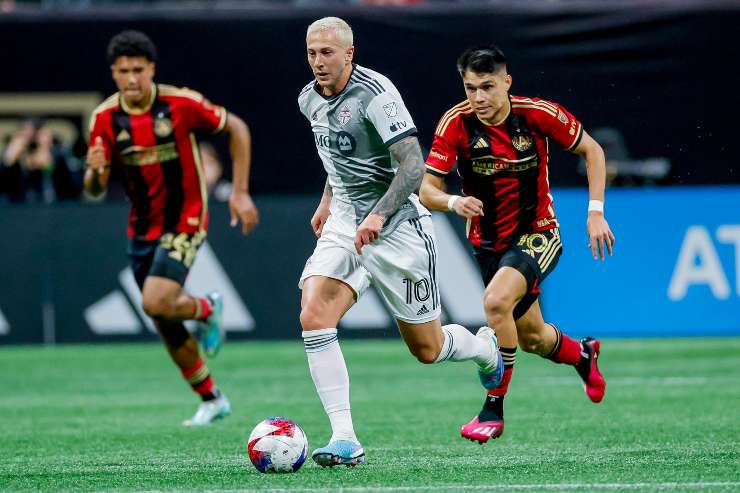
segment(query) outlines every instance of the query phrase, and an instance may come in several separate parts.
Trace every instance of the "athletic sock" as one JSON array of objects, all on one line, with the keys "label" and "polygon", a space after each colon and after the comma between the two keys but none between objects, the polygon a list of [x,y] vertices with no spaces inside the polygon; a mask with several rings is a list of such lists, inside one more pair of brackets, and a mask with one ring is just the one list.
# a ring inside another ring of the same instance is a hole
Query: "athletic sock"
[{"label": "athletic sock", "polygon": [[500,349],[504,363],[504,376],[499,386],[488,391],[482,408],[478,416],[479,422],[488,421],[494,421],[503,419],[504,415],[503,410],[503,403],[505,395],[508,390],[508,386],[512,376],[516,358],[516,347],[510,348],[500,347]]},{"label": "athletic sock", "polygon": [[196,320],[205,320],[213,313],[213,308],[210,301],[205,297],[194,297],[196,304],[196,309],[195,314],[193,318]]},{"label": "athletic sock", "polygon": [[546,358],[560,364],[577,365],[581,359],[582,348],[579,342],[562,333],[554,324],[548,323],[554,330],[556,334],[556,341],[554,346],[550,353],[544,356]]},{"label": "athletic sock", "polygon": [[490,344],[481,338],[474,335],[466,328],[457,324],[449,324],[442,327],[444,338],[440,353],[434,363],[439,363],[445,361],[453,361],[457,362],[462,361],[472,360],[480,365],[484,365],[488,364],[491,356]]},{"label": "athletic sock", "polygon": [[336,327],[317,330],[303,331],[302,335],[310,371],[316,389],[332,427],[332,440],[350,440],[357,441],[352,422],[349,395],[349,378],[344,358],[338,342]]},{"label": "athletic sock", "polygon": [[215,399],[221,395],[212,378],[209,371],[202,358],[199,356],[194,365],[190,368],[181,370],[182,377],[187,381],[195,392],[200,395],[203,401],[207,401]]}]

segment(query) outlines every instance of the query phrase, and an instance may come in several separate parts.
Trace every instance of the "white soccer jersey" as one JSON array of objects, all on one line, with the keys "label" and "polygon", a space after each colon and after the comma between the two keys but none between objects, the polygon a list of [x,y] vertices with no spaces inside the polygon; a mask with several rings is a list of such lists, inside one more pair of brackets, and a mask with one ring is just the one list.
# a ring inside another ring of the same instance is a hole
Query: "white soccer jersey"
[{"label": "white soccer jersey", "polygon": [[[388,78],[376,72],[355,64],[347,85],[341,93],[331,96],[323,96],[317,83],[313,81],[304,87],[298,98],[299,108],[311,124],[317,150],[326,171],[333,194],[332,213],[342,220],[341,228],[348,234],[354,234],[356,228],[385,193],[396,173],[398,165],[392,158],[388,148],[394,143],[416,132],[415,125],[397,89]],[[430,214],[419,202],[417,195],[412,194],[393,216],[387,218],[382,235],[392,231],[403,221]]]}]

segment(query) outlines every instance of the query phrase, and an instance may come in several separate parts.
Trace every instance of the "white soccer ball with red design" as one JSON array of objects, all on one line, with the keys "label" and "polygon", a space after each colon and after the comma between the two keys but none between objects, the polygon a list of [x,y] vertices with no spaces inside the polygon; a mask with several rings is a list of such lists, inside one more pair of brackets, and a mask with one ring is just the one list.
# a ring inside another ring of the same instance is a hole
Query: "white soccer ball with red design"
[{"label": "white soccer ball with red design", "polygon": [[247,451],[250,459],[254,466],[262,473],[273,472],[278,473],[297,472],[306,460],[308,448],[307,438],[303,430],[294,422],[289,419],[280,417],[268,418],[256,425],[248,439]]}]

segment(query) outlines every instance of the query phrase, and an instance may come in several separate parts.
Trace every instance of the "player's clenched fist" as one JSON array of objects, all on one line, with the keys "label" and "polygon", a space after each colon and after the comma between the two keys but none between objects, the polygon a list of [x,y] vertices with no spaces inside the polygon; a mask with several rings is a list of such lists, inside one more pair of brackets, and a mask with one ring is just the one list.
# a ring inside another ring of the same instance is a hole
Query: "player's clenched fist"
[{"label": "player's clenched fist", "polygon": [[472,196],[468,196],[466,197],[459,197],[454,200],[452,207],[455,213],[468,219],[477,216],[483,216],[483,202],[480,200]]},{"label": "player's clenched fist", "polygon": [[378,239],[384,223],[385,218],[376,214],[369,214],[358,227],[354,243],[358,254],[361,254],[363,246],[368,245]]},{"label": "player's clenched fist", "polygon": [[98,136],[95,140],[94,145],[88,148],[87,155],[87,166],[98,173],[102,173],[107,164],[105,153],[105,149],[103,145],[102,137]]}]

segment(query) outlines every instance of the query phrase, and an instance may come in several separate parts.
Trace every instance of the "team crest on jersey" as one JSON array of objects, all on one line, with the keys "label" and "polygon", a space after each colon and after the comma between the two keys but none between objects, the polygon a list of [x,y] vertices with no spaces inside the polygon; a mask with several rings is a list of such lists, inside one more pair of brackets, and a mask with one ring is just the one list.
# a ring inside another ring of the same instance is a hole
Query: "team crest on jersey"
[{"label": "team crest on jersey", "polygon": [[563,111],[558,110],[558,120],[565,125],[568,125],[569,121],[568,117],[562,112]]},{"label": "team crest on jersey", "polygon": [[533,141],[532,137],[528,135],[517,135],[512,138],[512,144],[516,150],[522,152],[528,150],[532,147]]},{"label": "team crest on jersey", "polygon": [[158,137],[163,138],[168,137],[172,132],[173,127],[170,119],[165,117],[164,118],[164,114],[160,113],[155,120],[154,125],[154,132]]},{"label": "team crest on jersey", "polygon": [[383,109],[386,115],[390,118],[397,116],[398,110],[397,106],[395,102],[390,102],[390,103],[383,105]]},{"label": "team crest on jersey", "polygon": [[337,115],[337,119],[342,126],[346,125],[350,121],[352,117],[352,113],[349,105],[344,105],[346,106],[342,107]]}]

